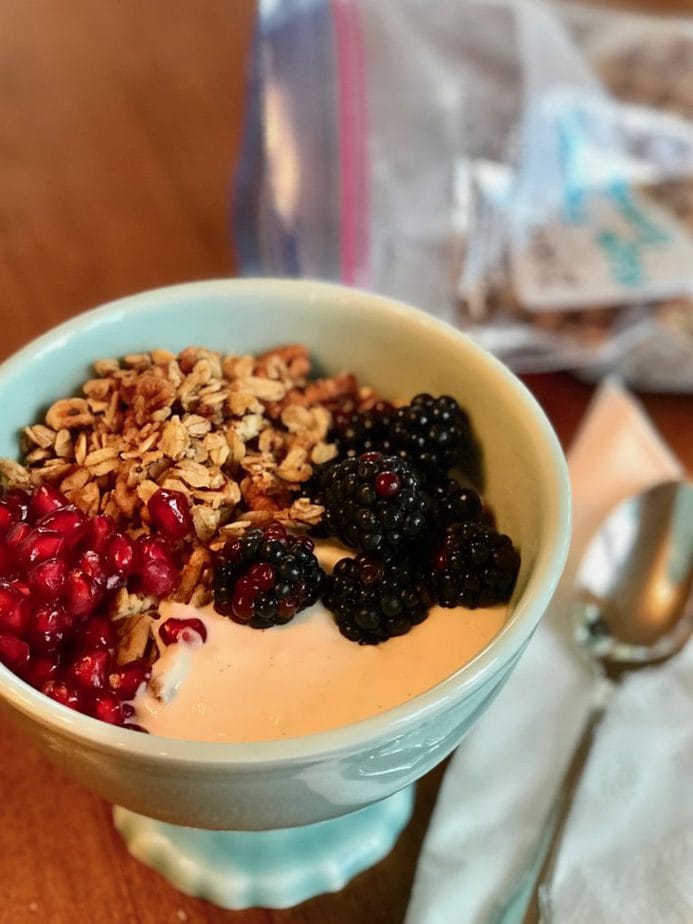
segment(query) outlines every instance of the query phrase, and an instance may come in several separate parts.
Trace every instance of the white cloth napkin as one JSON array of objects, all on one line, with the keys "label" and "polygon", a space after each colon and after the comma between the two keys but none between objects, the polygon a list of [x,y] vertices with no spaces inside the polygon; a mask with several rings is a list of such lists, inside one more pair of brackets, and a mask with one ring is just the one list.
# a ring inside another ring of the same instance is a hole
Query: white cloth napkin
[{"label": "white cloth napkin", "polygon": [[[656,433],[638,403],[613,380],[599,388],[568,454],[574,505],[574,526],[569,561],[554,601],[506,686],[455,753],[447,770],[422,850],[405,924],[485,924],[522,919],[523,906],[507,911],[507,900],[536,848],[543,822],[591,703],[592,676],[572,643],[569,611],[576,566],[595,528],[618,501],[649,485],[681,474],[681,466]],[[693,644],[662,668],[633,674],[617,692],[598,736],[563,842],[553,883],[552,902],[555,924],[689,924],[693,919]]]}]

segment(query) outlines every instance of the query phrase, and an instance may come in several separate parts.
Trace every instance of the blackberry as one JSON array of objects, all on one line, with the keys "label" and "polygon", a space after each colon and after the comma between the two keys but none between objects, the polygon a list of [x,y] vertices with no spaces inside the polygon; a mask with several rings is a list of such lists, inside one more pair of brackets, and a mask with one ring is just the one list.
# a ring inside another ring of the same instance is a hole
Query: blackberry
[{"label": "blackberry", "polygon": [[469,476],[474,483],[481,484],[482,478],[480,448],[474,436],[468,416],[454,398],[444,395],[436,398],[424,393],[416,396],[409,405],[396,409],[390,419],[385,442],[386,451],[406,458],[432,481],[444,476],[454,467],[459,468]]},{"label": "blackberry", "polygon": [[442,544],[433,556],[432,567],[432,584],[435,601],[442,606],[450,608],[460,605],[470,608],[496,605],[508,601],[515,585],[520,562],[520,556],[509,537],[480,522],[469,521],[448,526]]},{"label": "blackberry", "polygon": [[335,413],[333,417],[333,426],[329,439],[336,444],[340,458],[352,455],[357,455],[370,450],[386,450],[387,434],[395,408],[389,403],[382,401],[378,401],[369,410]]},{"label": "blackberry", "polygon": [[378,558],[361,553],[354,558],[344,558],[339,561],[327,581],[323,602],[333,613],[339,630],[347,639],[363,644],[379,644],[394,636],[402,635],[426,618],[432,602],[431,596],[421,570],[410,561],[400,558]]},{"label": "blackberry", "polygon": [[430,498],[422,485],[422,479],[412,466],[404,460],[374,452],[369,452],[331,465],[321,478],[320,497],[325,509],[323,524],[328,533],[337,537],[348,546],[367,552],[380,552],[404,548],[423,535],[429,524],[433,510]]},{"label": "blackberry", "polygon": [[443,528],[453,523],[460,523],[470,521],[481,522],[493,526],[492,516],[484,507],[481,497],[474,489],[461,485],[456,479],[448,478],[430,486],[430,493],[435,508],[437,524]]},{"label": "blackberry", "polygon": [[301,610],[315,603],[320,596],[325,576],[313,552],[313,543],[309,538],[289,535],[281,524],[271,523],[267,527],[250,529],[244,536],[227,542],[215,563],[213,581],[214,607],[217,612],[236,621],[261,629],[288,622]]}]

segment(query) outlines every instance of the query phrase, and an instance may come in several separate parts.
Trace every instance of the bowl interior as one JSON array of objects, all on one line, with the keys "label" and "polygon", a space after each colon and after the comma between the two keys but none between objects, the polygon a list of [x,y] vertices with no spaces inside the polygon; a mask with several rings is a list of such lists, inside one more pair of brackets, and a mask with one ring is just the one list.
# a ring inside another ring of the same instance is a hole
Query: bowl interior
[{"label": "bowl interior", "polygon": [[[497,514],[499,528],[509,533],[522,550],[522,566],[515,597],[516,609],[507,627],[491,645],[504,661],[514,656],[528,637],[546,605],[560,573],[567,543],[568,493],[564,462],[554,435],[531,396],[505,368],[461,334],[422,313],[383,298],[323,283],[258,280],[227,280],[177,286],[131,297],[80,316],[43,336],[0,366],[0,406],[4,408],[0,440],[0,456],[17,456],[19,428],[37,419],[55,399],[75,392],[91,373],[91,365],[96,359],[161,348],[177,351],[191,344],[234,353],[256,353],[284,343],[308,343],[318,368],[333,372],[349,370],[386,397],[408,399],[420,391],[452,394],[469,412],[484,449],[487,498]],[[490,663],[481,653],[479,670]]]}]

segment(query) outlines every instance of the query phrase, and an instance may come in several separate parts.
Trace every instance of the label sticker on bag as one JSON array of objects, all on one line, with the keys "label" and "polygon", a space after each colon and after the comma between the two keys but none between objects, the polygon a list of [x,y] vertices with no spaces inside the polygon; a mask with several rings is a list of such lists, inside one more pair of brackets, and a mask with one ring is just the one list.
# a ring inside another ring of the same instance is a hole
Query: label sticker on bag
[{"label": "label sticker on bag", "polygon": [[513,283],[517,298],[528,310],[556,309],[614,305],[662,299],[693,291],[693,237],[677,219],[642,192],[624,183],[616,183],[604,191],[569,200],[560,216],[543,224],[526,227],[519,239],[512,242],[510,252]]}]

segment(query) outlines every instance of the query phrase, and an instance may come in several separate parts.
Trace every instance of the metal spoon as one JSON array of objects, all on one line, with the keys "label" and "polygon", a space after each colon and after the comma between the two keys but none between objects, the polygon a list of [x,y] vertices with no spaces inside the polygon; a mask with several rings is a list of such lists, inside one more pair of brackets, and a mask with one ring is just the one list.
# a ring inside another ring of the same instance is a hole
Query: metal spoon
[{"label": "metal spoon", "polygon": [[516,900],[534,884],[522,924],[548,924],[551,920],[549,890],[562,836],[573,802],[573,797],[599,727],[618,682],[634,670],[663,663],[682,648],[693,632],[693,483],[668,480],[618,504],[607,517],[589,545],[577,571],[577,599],[575,611],[575,637],[594,667],[597,681],[593,706],[550,810],[537,857],[513,893]]}]

